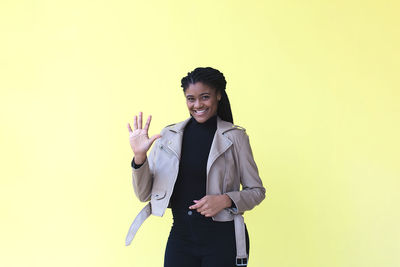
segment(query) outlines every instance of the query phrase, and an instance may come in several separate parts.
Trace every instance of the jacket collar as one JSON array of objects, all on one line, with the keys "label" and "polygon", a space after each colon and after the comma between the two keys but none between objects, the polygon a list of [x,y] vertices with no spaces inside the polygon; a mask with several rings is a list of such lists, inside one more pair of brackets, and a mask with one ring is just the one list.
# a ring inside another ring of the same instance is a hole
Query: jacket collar
[{"label": "jacket collar", "polygon": [[[210,151],[207,164],[207,176],[212,165],[218,157],[226,151],[232,144],[231,140],[224,136],[224,133],[230,130],[234,129],[234,125],[232,123],[224,121],[219,117],[217,117],[217,129],[215,133],[214,137]],[[168,142],[168,147],[173,151],[180,160],[183,132],[185,127],[191,118],[189,118],[172,126],[168,127],[170,131],[176,133]]]},{"label": "jacket collar", "polygon": [[[227,131],[231,130],[234,126],[232,123],[222,120],[218,115],[217,117],[217,129],[216,134],[223,134]],[[171,131],[177,133],[183,133],[185,127],[190,120],[192,118],[190,117],[185,120],[176,124],[171,126],[169,129]]]}]

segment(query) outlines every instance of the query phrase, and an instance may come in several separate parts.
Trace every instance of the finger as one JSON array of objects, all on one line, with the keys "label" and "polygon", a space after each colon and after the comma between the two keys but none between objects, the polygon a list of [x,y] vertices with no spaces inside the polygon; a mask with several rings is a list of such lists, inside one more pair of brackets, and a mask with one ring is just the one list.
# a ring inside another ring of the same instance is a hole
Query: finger
[{"label": "finger", "polygon": [[210,209],[208,204],[206,203],[204,204],[199,208],[196,210],[199,212],[205,212]]},{"label": "finger", "polygon": [[199,208],[198,204],[197,204],[190,206],[189,209],[195,209]]},{"label": "finger", "polygon": [[134,130],[137,130],[138,128],[137,117],[135,114],[134,119]]},{"label": "finger", "polygon": [[203,204],[204,203],[200,203],[198,200],[194,200],[195,203],[197,203],[189,207],[191,209],[196,209],[200,208]]},{"label": "finger", "polygon": [[207,211],[208,210],[203,207],[197,209],[195,210],[203,215],[207,212]]},{"label": "finger", "polygon": [[206,217],[210,217],[210,211],[204,211],[200,213]]},{"label": "finger", "polygon": [[203,214],[210,210],[210,208],[208,204],[206,203],[204,203],[204,204],[196,209],[197,211],[198,212]]},{"label": "finger", "polygon": [[141,111],[139,114],[139,119],[138,123],[139,129],[142,129],[142,118],[143,114]]},{"label": "finger", "polygon": [[146,123],[144,127],[144,130],[148,131],[152,116],[150,115],[147,119]]},{"label": "finger", "polygon": [[211,217],[215,215],[213,211],[209,210],[207,210],[200,213],[206,217]]},{"label": "finger", "polygon": [[206,202],[207,198],[206,197],[208,196],[206,196],[204,197],[199,200],[194,200],[192,201],[196,203],[197,204],[193,205],[194,209],[197,209],[203,206]]},{"label": "finger", "polygon": [[150,139],[150,145],[152,145],[155,140],[161,137],[161,135],[159,134],[155,134],[157,135],[153,135]]},{"label": "finger", "polygon": [[131,133],[133,132],[131,127],[129,123],[127,123],[127,127],[130,134]]}]

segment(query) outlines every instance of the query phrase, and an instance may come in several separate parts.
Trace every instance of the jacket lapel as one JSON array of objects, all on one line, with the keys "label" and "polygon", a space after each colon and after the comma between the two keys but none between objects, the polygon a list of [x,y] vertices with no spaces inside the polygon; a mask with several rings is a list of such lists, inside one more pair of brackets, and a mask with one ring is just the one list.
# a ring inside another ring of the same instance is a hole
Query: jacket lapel
[{"label": "jacket lapel", "polygon": [[171,138],[165,142],[167,142],[167,147],[173,151],[179,160],[180,160],[183,135],[183,131],[187,123],[189,122],[190,118],[189,118],[184,121],[178,123],[174,125],[170,126],[169,131],[173,133]]},{"label": "jacket lapel", "polygon": [[228,122],[224,121],[218,117],[217,118],[217,129],[215,134],[214,137],[210,151],[207,164],[207,178],[210,169],[213,164],[217,158],[227,150],[232,144],[232,142],[227,138],[223,135],[226,131],[232,129],[232,124]]}]

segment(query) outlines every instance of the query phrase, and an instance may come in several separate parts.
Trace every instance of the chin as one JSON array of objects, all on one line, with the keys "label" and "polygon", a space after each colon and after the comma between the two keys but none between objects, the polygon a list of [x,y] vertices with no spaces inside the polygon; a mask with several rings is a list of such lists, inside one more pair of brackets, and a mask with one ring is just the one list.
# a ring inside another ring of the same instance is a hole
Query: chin
[{"label": "chin", "polygon": [[202,123],[207,121],[210,117],[199,117],[195,115],[192,114],[193,118],[199,123]]}]

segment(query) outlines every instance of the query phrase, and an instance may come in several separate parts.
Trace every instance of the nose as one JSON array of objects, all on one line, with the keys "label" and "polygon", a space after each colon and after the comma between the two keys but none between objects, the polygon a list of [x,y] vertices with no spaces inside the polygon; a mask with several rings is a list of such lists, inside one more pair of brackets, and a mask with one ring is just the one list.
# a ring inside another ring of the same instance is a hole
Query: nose
[{"label": "nose", "polygon": [[198,99],[194,102],[194,108],[196,108],[196,109],[201,107],[202,105],[201,101]]}]

